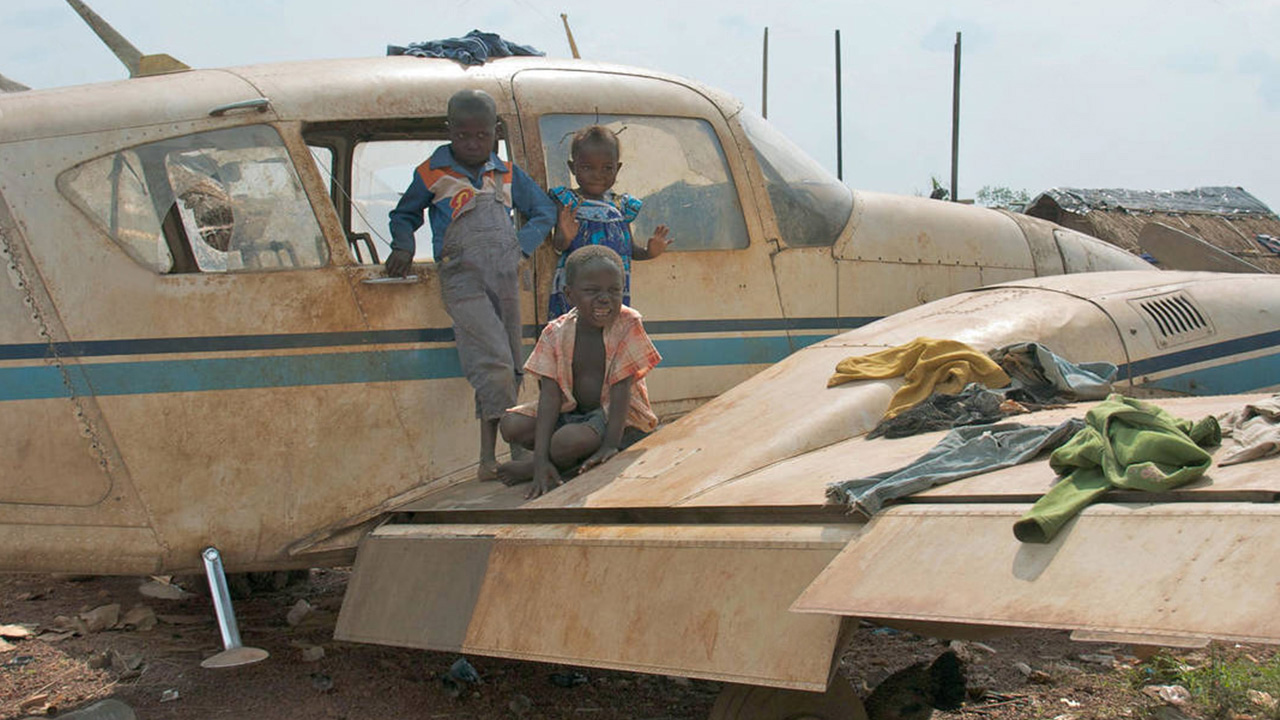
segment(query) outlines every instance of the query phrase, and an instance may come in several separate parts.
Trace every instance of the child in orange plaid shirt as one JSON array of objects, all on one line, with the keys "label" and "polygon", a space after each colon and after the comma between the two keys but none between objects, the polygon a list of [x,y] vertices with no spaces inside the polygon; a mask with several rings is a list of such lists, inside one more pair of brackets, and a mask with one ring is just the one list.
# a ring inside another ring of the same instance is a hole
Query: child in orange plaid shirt
[{"label": "child in orange plaid shirt", "polygon": [[622,303],[624,277],[622,260],[616,252],[603,245],[589,245],[573,252],[566,263],[566,294],[574,308],[547,324],[523,369],[539,379],[539,400],[509,409],[500,422],[500,431],[506,441],[533,449],[533,459],[507,462],[499,467],[499,476],[508,484],[534,480],[527,497],[536,497],[564,482],[560,473],[579,464],[579,473],[603,463],[656,428],[657,419],[650,406],[644,378],[662,359],[644,330],[639,313]]}]

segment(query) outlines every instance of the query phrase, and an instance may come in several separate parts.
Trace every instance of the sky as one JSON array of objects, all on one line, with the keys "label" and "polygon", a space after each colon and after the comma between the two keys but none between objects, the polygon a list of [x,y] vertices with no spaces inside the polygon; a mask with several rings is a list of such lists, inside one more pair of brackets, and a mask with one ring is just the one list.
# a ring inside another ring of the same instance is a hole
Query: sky
[{"label": "sky", "polygon": [[[640,3],[522,0],[133,0],[89,0],[89,4],[145,53],[166,52],[194,67],[221,67],[275,61],[383,55],[386,45],[457,36],[477,27],[564,58],[570,56],[559,14],[566,12],[583,58],[669,71],[726,91],[760,111],[762,31],[770,27],[769,120],[833,173],[836,169],[834,30],[840,29],[843,54],[844,180],[857,189],[927,195],[931,176],[950,182],[952,57],[955,32],[963,32],[959,174],[960,197],[972,197],[982,185],[1005,186],[1035,194],[1054,186],[1159,190],[1215,185],[1241,186],[1277,210],[1280,201],[1280,0],[1078,0],[1074,2],[826,0],[780,3],[775,0],[650,0]],[[3,0],[0,4],[0,73],[37,89],[126,78],[127,73],[63,0]]]}]

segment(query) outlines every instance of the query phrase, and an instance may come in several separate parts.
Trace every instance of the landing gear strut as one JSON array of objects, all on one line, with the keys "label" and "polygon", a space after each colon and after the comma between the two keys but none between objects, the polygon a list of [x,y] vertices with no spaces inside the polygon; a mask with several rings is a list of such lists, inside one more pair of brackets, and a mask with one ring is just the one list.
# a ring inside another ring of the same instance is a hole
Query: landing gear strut
[{"label": "landing gear strut", "polygon": [[746,685],[726,684],[717,699],[709,715],[709,720],[866,720],[866,715],[861,701],[848,682],[838,677],[833,680],[825,693],[819,693]]},{"label": "landing gear strut", "polygon": [[206,573],[224,647],[224,651],[205,659],[201,664],[204,668],[231,667],[254,663],[267,658],[270,653],[261,649],[242,645],[241,640],[219,551],[212,546],[202,552]]}]

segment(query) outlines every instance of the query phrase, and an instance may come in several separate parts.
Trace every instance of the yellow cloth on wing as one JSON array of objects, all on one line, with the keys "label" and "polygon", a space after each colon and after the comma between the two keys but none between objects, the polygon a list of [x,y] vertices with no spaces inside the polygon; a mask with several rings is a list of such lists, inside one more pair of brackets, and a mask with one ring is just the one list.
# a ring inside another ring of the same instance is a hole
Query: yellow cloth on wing
[{"label": "yellow cloth on wing", "polygon": [[837,365],[835,374],[828,380],[828,387],[858,380],[881,379],[903,376],[905,383],[892,398],[884,418],[891,418],[922,401],[935,392],[953,394],[960,392],[969,383],[978,382],[988,387],[1004,387],[1010,383],[1010,379],[1000,366],[984,353],[958,341],[941,339],[918,338],[912,342],[864,356],[846,358]]}]

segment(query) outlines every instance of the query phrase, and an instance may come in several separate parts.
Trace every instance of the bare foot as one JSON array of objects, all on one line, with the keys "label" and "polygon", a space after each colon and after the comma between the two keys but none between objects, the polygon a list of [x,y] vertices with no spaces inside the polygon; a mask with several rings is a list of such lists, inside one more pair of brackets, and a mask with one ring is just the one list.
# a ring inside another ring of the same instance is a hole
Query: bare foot
[{"label": "bare foot", "polygon": [[494,461],[480,463],[477,470],[477,479],[482,482],[495,481],[500,479],[499,472],[499,465]]},{"label": "bare foot", "polygon": [[504,484],[510,486],[530,481],[533,476],[533,462],[531,458],[526,460],[515,460],[500,464],[497,468],[497,476]]}]

